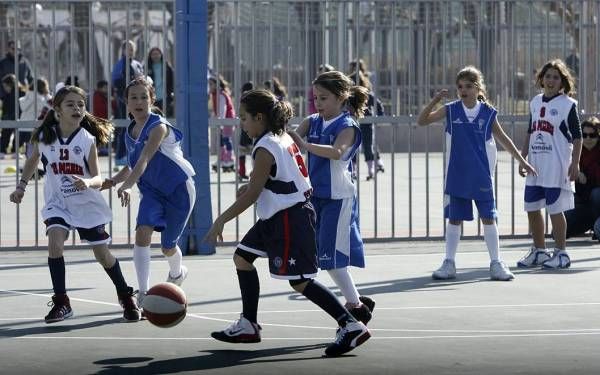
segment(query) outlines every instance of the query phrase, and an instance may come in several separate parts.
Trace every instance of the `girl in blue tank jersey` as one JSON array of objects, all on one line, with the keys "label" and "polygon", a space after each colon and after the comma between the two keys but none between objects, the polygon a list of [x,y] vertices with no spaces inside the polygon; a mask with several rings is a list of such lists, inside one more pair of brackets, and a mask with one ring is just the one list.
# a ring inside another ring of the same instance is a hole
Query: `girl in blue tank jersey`
[{"label": "girl in blue tank jersey", "polygon": [[139,285],[138,302],[142,300],[149,287],[150,265],[150,248],[153,231],[161,232],[161,243],[162,251],[168,261],[170,270],[166,281],[180,286],[187,275],[187,269],[182,264],[182,253],[177,244],[193,208],[196,196],[193,177],[195,173],[192,166],[183,156],[181,148],[182,133],[166,121],[163,117],[151,112],[152,105],[156,99],[154,89],[150,83],[143,78],[135,78],[126,88],[125,95],[128,112],[134,119],[127,129],[125,136],[127,151],[128,165],[110,179],[105,180],[103,188],[112,187],[122,182],[117,192],[123,206],[129,205],[132,185],[137,184],[141,196],[136,225],[136,236],[133,257]]},{"label": "girl in blue tank jersey", "polygon": [[433,273],[433,279],[452,279],[456,277],[455,257],[460,238],[462,220],[473,221],[472,201],[475,201],[484,229],[484,238],[491,258],[490,269],[491,279],[505,281],[512,280],[514,276],[504,262],[499,260],[499,236],[496,222],[497,214],[492,180],[495,167],[497,152],[494,137],[513,156],[528,173],[535,174],[533,167],[523,158],[498,122],[496,109],[486,102],[486,93],[482,73],[474,67],[468,66],[460,71],[456,77],[457,93],[460,99],[446,104],[434,111],[432,110],[440,100],[448,96],[448,90],[440,90],[419,115],[417,122],[422,126],[445,119],[446,148],[448,153],[446,171],[444,206],[444,214],[448,221],[446,228],[446,255],[441,267]]},{"label": "girl in blue tank jersey", "polygon": [[368,98],[368,90],[362,87],[356,86],[350,78],[338,71],[331,71],[320,74],[313,82],[314,103],[318,112],[304,119],[295,132],[290,132],[297,144],[308,151],[309,175],[313,190],[312,202],[317,213],[316,228],[319,263],[319,267],[328,272],[346,299],[346,306],[355,317],[365,323],[370,320],[374,302],[368,297],[360,296],[348,270],[348,266],[365,267],[363,245],[359,227],[356,193],[356,187],[352,178],[352,159],[361,143],[361,131],[352,116],[362,117]]}]

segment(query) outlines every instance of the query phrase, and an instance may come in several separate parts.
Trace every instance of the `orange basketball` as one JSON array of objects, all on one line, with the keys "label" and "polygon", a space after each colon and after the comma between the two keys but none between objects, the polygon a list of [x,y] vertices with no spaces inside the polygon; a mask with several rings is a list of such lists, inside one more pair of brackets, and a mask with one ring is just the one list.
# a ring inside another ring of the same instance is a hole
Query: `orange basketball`
[{"label": "orange basketball", "polygon": [[187,303],[186,295],[183,290],[179,287],[171,283],[164,282],[153,286],[147,293],[142,302],[142,306],[145,316],[150,323],[159,327],[164,328],[173,327],[182,321],[186,317]]}]

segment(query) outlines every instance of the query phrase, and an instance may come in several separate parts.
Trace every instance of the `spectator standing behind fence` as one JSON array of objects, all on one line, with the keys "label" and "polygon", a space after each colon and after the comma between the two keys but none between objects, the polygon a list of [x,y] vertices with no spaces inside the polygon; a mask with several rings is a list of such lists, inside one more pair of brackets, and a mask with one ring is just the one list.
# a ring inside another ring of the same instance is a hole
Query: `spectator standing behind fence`
[{"label": "spectator standing behind fence", "polygon": [[330,71],[319,75],[313,82],[313,89],[318,113],[305,118],[295,131],[290,131],[291,136],[299,147],[307,151],[309,174],[313,190],[311,201],[316,211],[316,231],[319,266],[328,273],[340,290],[346,300],[346,306],[353,316],[365,324],[371,319],[375,302],[368,297],[360,295],[348,270],[349,266],[365,268],[364,249],[359,224],[357,194],[356,186],[351,176],[352,166],[352,158],[359,148],[361,141],[360,129],[352,116],[361,118],[368,99],[368,90],[353,83],[345,74],[337,71]]},{"label": "spectator standing behind fence", "polygon": [[[34,78],[32,74],[31,65],[27,58],[26,59],[20,51],[20,45],[11,40],[7,44],[7,51],[5,57],[0,62],[0,78],[5,76],[8,74],[17,74],[19,83],[27,87],[33,83]],[[0,97],[5,95],[4,89],[0,86]],[[15,69],[15,65],[17,65],[17,69]]]},{"label": "spectator standing behind fence", "polygon": [[[308,98],[307,103],[308,103],[307,107],[308,115],[309,115],[313,114],[318,112],[315,106],[314,99],[314,94],[312,85],[311,85],[308,91],[307,96]],[[318,70],[318,74],[335,70],[336,69],[332,66],[328,64],[321,64]]]},{"label": "spectator standing behind fence", "polygon": [[[99,80],[96,85],[96,89],[93,94],[92,99],[93,106],[92,110],[92,114],[97,117],[105,119],[109,119],[108,105],[109,101],[108,96],[108,81],[104,80]],[[105,156],[110,155],[110,149],[108,145],[102,145],[104,146],[99,146],[98,153],[101,156]],[[111,105],[111,114],[114,114],[116,109],[116,101],[111,97],[110,101]]]},{"label": "spectator standing behind fence", "polygon": [[147,59],[146,68],[146,73],[152,80],[156,93],[157,100],[155,104],[168,118],[173,117],[174,113],[174,73],[171,64],[165,59],[161,50],[157,46],[150,49]]},{"label": "spectator standing behind fence", "polygon": [[[570,97],[575,89],[574,79],[562,60],[556,59],[545,63],[536,76],[536,85],[544,91],[536,96],[530,101],[530,122],[522,153],[537,170],[538,176],[527,175],[524,194],[524,207],[528,215],[529,225],[532,235],[533,245],[526,255],[516,264],[520,267],[532,267],[541,266],[545,268],[560,269],[570,267],[570,258],[566,250],[566,220],[563,212],[574,208],[573,182],[579,176],[579,161],[581,153],[581,130],[577,108],[577,101]],[[545,207],[550,218],[555,247],[552,253],[545,248],[545,225],[541,209]],[[523,169],[519,166],[519,174],[524,175]]]},{"label": "spectator standing behind fence", "polygon": [[[220,74],[218,80],[214,77],[209,77],[209,88],[213,117],[221,119],[224,118],[235,118],[236,115],[231,96],[230,85]],[[221,166],[223,172],[235,172],[234,161],[233,142],[234,126],[221,126],[220,137],[220,149],[219,158]],[[216,171],[219,164],[213,164],[212,169]]]},{"label": "spectator standing behind fence", "polygon": [[496,221],[497,212],[493,184],[493,178],[497,156],[497,151],[494,138],[519,162],[521,169],[535,175],[535,170],[521,155],[511,140],[503,130],[497,119],[497,110],[487,102],[485,86],[482,73],[473,66],[467,66],[457,73],[456,80],[457,93],[460,99],[447,104],[434,111],[434,107],[444,98],[448,96],[448,90],[444,89],[436,93],[432,100],[420,113],[416,123],[423,126],[445,119],[445,130],[446,142],[449,155],[446,167],[446,176],[444,190],[444,215],[448,222],[446,228],[446,255],[441,267],[432,273],[433,279],[452,279],[456,277],[455,257],[460,239],[462,221],[473,221],[473,211],[472,204],[474,200],[484,229],[484,238],[490,257],[490,278],[494,280],[507,281],[512,280],[514,276],[506,265],[499,257],[499,235]]},{"label": "spectator standing behind fence", "polygon": [[582,150],[579,165],[580,169],[579,174],[575,182],[575,196],[574,194],[575,205],[574,209],[565,212],[565,217],[567,225],[567,238],[581,234],[593,228],[595,238],[600,238],[600,143],[597,141],[600,133],[600,120],[594,116],[582,122],[581,126],[582,130]]},{"label": "spectator standing behind fence", "polygon": [[[383,173],[385,171],[383,162],[380,158],[379,151],[377,145],[374,141],[374,124],[370,123],[361,123],[360,127],[362,135],[362,147],[367,165],[368,171],[367,181],[374,178],[376,170]],[[364,116],[384,116],[384,107],[380,100],[374,96],[371,90],[372,88],[368,77],[359,71],[358,74],[359,79],[356,79],[357,73],[352,71],[349,76],[355,83],[369,90],[369,97],[365,111]],[[375,162],[377,168],[375,171]],[[354,160],[354,164],[356,164],[356,160]]]},{"label": "spectator standing behind fence", "polygon": [[[112,72],[112,82],[115,93],[117,104],[114,119],[123,119],[127,118],[126,101],[124,95],[125,89],[128,83],[135,78],[143,76],[143,67],[141,63],[134,58],[136,50],[134,42],[129,40],[122,43],[121,50],[121,57],[114,66]],[[114,144],[115,150],[115,163],[118,167],[127,165],[126,152],[124,137],[125,132],[124,128],[120,127],[115,130]]]},{"label": "spectator standing behind fence", "polygon": [[[52,96],[50,95],[48,83],[44,78],[38,78],[36,84],[37,88],[32,84],[24,96],[19,98],[19,103],[21,110],[20,120],[29,121],[42,120],[51,107],[52,105]],[[19,130],[19,140],[28,145],[30,139],[31,131],[27,130]],[[29,152],[25,154],[29,156]]]},{"label": "spectator standing behind fence", "polygon": [[[0,120],[17,120],[20,116],[20,106],[18,100],[15,99],[15,91],[18,90],[18,96],[19,98],[25,95],[27,89],[18,84],[15,74],[8,74],[1,79],[1,84],[4,94],[1,98],[0,96],[2,113]],[[16,145],[15,139],[12,139],[15,129],[13,128],[2,128],[0,135],[0,158],[5,158],[7,155],[9,146],[15,157],[18,157],[18,148],[26,141],[19,139],[19,145]]]},{"label": "spectator standing behind fence", "polygon": [[272,77],[272,79],[270,80],[266,80],[263,84],[265,89],[272,92],[279,100],[285,100],[287,97],[287,90],[286,88],[280,80],[276,77]]},{"label": "spectator standing behind fence", "polygon": [[[243,128],[240,128],[240,136],[238,152],[238,177],[240,181],[244,181],[250,179],[246,172],[246,155],[251,154],[253,145],[253,140],[251,139]],[[246,92],[254,89],[254,83],[250,81],[243,84],[241,90],[242,95]]]}]

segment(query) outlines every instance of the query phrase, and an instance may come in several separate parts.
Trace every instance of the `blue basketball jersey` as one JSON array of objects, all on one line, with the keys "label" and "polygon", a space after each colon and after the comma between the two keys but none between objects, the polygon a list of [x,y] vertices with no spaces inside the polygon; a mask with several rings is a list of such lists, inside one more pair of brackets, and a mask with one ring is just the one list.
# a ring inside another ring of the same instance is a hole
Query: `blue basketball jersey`
[{"label": "blue basketball jersey", "polygon": [[160,116],[152,113],[148,118],[144,126],[137,139],[134,139],[131,135],[131,130],[135,125],[135,120],[130,124],[126,133],[125,138],[128,155],[128,165],[131,170],[135,166],[148,139],[151,130],[162,123],[166,125],[169,131],[167,136],[163,140],[158,150],[151,159],[139,180],[138,185],[156,190],[166,195],[171,194],[176,187],[195,174],[193,167],[183,156],[180,144],[183,137],[181,131],[172,126],[167,120]]},{"label": "blue basketball jersey", "polygon": [[325,145],[333,145],[339,133],[348,128],[354,128],[355,132],[354,144],[350,147],[340,160],[335,160],[321,157],[309,152],[308,157],[310,181],[313,187],[313,196],[321,198],[339,199],[353,197],[356,193],[355,186],[353,182],[351,174],[352,168],[352,159],[361,143],[361,134],[360,129],[357,124],[348,112],[344,112],[338,118],[334,119],[332,123],[325,125],[324,119],[317,114],[310,116],[310,122],[309,131],[307,137],[309,143]]},{"label": "blue basketball jersey", "polygon": [[473,120],[469,120],[463,108],[463,103],[460,100],[446,104],[446,141],[447,151],[445,193],[451,196],[476,200],[493,200],[494,196],[492,176],[495,168],[497,153],[495,142],[492,133],[493,125],[496,117],[497,111],[485,102],[481,102],[479,112]]}]

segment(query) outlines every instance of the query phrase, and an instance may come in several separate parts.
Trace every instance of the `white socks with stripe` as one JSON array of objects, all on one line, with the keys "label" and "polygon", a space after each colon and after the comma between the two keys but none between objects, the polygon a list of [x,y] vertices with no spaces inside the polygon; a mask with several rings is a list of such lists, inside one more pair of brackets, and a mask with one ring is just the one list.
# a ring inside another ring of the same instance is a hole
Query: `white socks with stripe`
[{"label": "white socks with stripe", "polygon": [[133,259],[135,267],[138,283],[138,288],[141,293],[145,293],[149,290],[150,267],[151,255],[150,250],[150,246],[142,246],[134,245],[133,252]]}]

